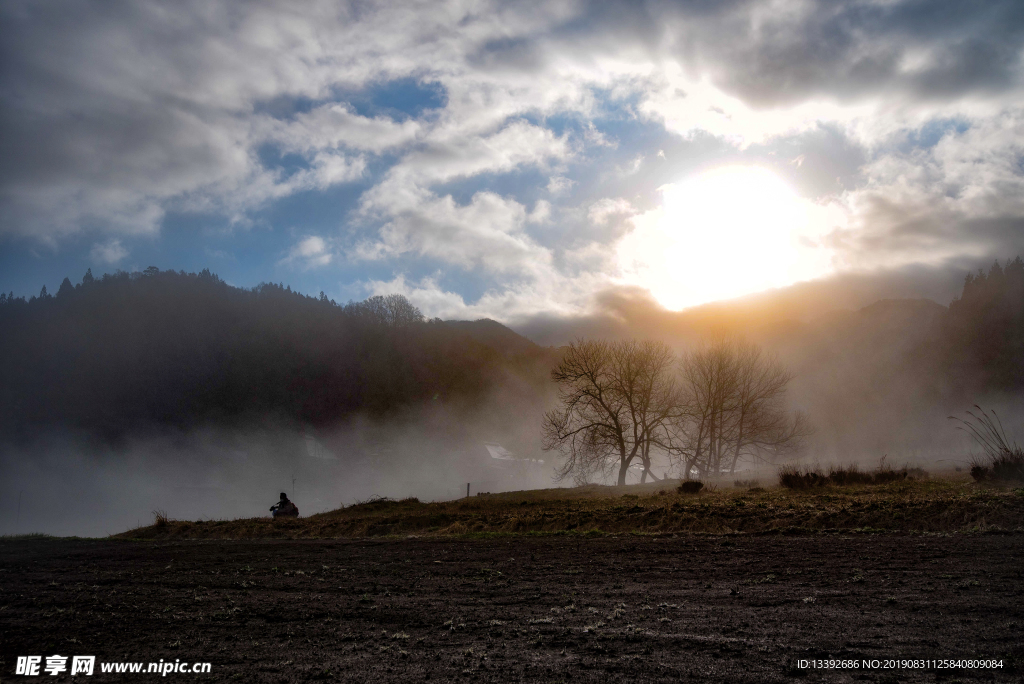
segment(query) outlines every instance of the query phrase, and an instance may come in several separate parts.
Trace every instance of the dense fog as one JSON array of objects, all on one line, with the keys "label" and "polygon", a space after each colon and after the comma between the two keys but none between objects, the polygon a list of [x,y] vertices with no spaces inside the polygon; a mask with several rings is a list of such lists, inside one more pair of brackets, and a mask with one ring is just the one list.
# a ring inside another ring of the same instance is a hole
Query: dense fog
[{"label": "dense fog", "polygon": [[[228,286],[213,275],[149,271],[64,282],[56,296],[0,299],[0,532],[100,536],[151,523],[156,510],[180,520],[263,516],[285,491],[305,516],[378,496],[442,501],[472,494],[566,485],[555,480],[558,454],[542,449],[541,424],[558,399],[550,373],[565,350],[541,346],[493,321],[428,321],[401,296],[340,305],[268,284],[247,291]],[[709,335],[730,335],[757,345],[783,364],[793,376],[784,393],[787,409],[804,413],[813,429],[798,452],[785,455],[808,463],[913,466],[937,471],[967,466],[977,448],[948,416],[962,416],[976,404],[997,412],[1011,441],[1024,437],[1024,265],[1019,258],[967,277],[961,293],[947,305],[920,299],[884,299],[857,309],[820,310],[809,316],[742,301],[676,313],[661,309],[640,293],[625,291],[605,295],[590,318],[526,322],[518,330],[560,345],[572,339],[659,339],[680,355]],[[743,463],[730,477],[771,481],[777,463],[765,459]],[[664,453],[652,453],[651,475],[680,477]],[[630,471],[627,483],[639,481],[640,471]]]},{"label": "dense fog", "polygon": [[129,439],[117,445],[95,444],[70,435],[42,438],[29,445],[6,445],[0,458],[0,535],[39,532],[57,535],[102,536],[153,523],[156,510],[173,519],[228,519],[264,516],[284,491],[305,516],[378,497],[447,500],[464,497],[469,483],[471,495],[555,486],[550,457],[540,451],[538,435],[530,436],[531,425],[521,422],[530,410],[492,407],[504,421],[475,421],[471,415],[458,416],[441,409],[416,411],[383,422],[357,417],[334,429],[315,431],[272,426],[225,429],[215,427]]},{"label": "dense fog", "polygon": [[[516,330],[548,343],[564,344],[577,335],[592,338],[649,338],[664,341],[681,354],[705,338],[726,334],[751,341],[775,355],[794,374],[785,397],[792,410],[805,412],[814,428],[801,457],[820,464],[854,463],[873,468],[885,457],[887,462],[937,468],[968,465],[977,446],[956,429],[949,416],[965,417],[975,404],[998,411],[1009,437],[1024,440],[1024,265],[1019,257],[998,262],[981,271],[962,275],[958,294],[941,303],[927,299],[893,298],[886,282],[848,276],[825,282],[800,284],[785,289],[676,312],[664,310],[644,291],[626,288],[602,294],[593,313],[574,319],[531,318]],[[763,463],[759,470],[769,474],[772,468]]]}]

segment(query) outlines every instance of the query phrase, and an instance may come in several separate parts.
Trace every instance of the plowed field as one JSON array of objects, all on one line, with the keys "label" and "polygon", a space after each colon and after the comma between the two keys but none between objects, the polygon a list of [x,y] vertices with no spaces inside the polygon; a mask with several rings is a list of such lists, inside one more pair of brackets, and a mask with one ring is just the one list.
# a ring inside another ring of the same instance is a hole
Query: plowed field
[{"label": "plowed field", "polygon": [[[809,535],[501,537],[490,539],[163,541],[7,540],[0,543],[0,681],[63,681],[70,676],[14,677],[17,655],[96,655],[98,662],[211,662],[210,675],[168,674],[165,680],[270,682],[317,681],[388,682],[421,681],[736,681],[1014,681],[1024,673],[1024,535]],[[1002,669],[965,670],[852,668],[838,672],[800,668],[801,659],[908,659],[1001,659]],[[99,663],[92,681],[151,681],[155,675],[101,674]]]}]

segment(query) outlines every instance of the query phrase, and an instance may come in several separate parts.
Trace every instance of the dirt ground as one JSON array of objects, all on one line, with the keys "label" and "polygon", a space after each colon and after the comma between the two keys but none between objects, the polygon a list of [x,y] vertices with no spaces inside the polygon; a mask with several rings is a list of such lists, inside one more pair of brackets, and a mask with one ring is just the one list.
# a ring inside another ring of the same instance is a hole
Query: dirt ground
[{"label": "dirt ground", "polygon": [[[0,541],[0,681],[70,681],[70,676],[14,677],[18,655],[96,655],[98,661],[206,661],[213,664],[210,675],[170,673],[164,680],[269,682],[316,681],[400,682],[409,681],[790,681],[1018,681],[1024,678],[1024,534],[956,536],[905,535],[504,537],[490,539],[310,540],[141,542],[39,539]],[[1002,670],[884,669],[885,659],[1002,659]],[[880,668],[825,671],[799,668],[801,659],[880,660]],[[98,664],[92,681],[153,681],[157,675],[100,674]]]},{"label": "dirt ground", "polygon": [[678,481],[621,486],[594,486],[486,494],[438,502],[378,499],[296,519],[273,519],[268,516],[230,520],[165,520],[118,534],[117,538],[154,541],[232,539],[298,539],[427,536],[446,536],[547,533],[639,534],[804,534],[871,531],[897,533],[1024,532],[1024,488],[977,485],[967,476],[894,481],[880,485],[825,486],[794,490],[776,486],[734,487],[721,482],[696,495],[677,492]]}]

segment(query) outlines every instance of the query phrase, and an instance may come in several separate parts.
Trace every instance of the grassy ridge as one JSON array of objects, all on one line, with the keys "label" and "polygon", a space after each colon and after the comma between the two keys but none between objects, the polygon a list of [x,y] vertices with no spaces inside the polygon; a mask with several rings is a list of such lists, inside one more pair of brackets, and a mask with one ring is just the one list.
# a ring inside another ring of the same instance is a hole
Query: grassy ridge
[{"label": "grassy ridge", "polygon": [[172,520],[124,532],[117,537],[141,539],[211,539],[373,537],[417,535],[438,536],[505,533],[517,534],[542,533],[759,533],[837,530],[929,532],[988,531],[1024,531],[1024,490],[980,486],[963,479],[934,479],[922,481],[902,481],[879,485],[817,488],[810,490],[732,488],[692,495],[679,494],[669,483],[638,486],[539,490],[477,496],[449,502],[422,503],[414,499],[372,501],[298,519],[274,520],[267,518],[191,522]]}]

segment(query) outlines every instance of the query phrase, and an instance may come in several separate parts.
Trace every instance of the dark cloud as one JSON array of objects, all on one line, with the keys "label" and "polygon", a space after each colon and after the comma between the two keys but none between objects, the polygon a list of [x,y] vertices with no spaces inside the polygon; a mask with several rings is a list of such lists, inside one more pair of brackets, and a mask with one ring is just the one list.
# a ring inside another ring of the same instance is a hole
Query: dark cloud
[{"label": "dark cloud", "polygon": [[[247,221],[276,199],[359,180],[371,187],[336,210],[339,222],[352,220],[366,240],[348,251],[383,260],[417,252],[454,271],[465,268],[466,233],[485,235],[476,261],[510,262],[494,272],[524,274],[519,281],[491,280],[496,302],[503,287],[536,308],[565,309],[580,295],[563,295],[570,281],[607,284],[616,242],[630,227],[628,210],[596,226],[588,209],[602,201],[625,202],[640,212],[659,202],[658,186],[721,164],[754,163],[770,166],[809,198],[849,200],[854,220],[829,237],[840,268],[860,269],[916,263],[945,263],[1015,253],[1024,220],[1024,174],[1016,157],[1022,135],[1015,130],[1024,43],[1024,5],[1014,2],[760,2],[737,0],[428,4],[414,10],[384,2],[324,2],[297,9],[284,2],[62,2],[13,0],[0,8],[0,235],[32,235],[54,246],[63,234],[86,228],[96,233],[82,243],[105,244],[120,234],[158,231],[169,212],[215,215],[227,226]],[[612,310],[621,321],[658,308],[638,293],[599,297],[597,321]],[[726,92],[772,121],[737,124]],[[815,99],[835,106],[822,116],[784,109]],[[666,112],[676,101],[701,105],[681,112],[682,125],[670,126]],[[288,154],[288,170],[260,156],[268,148]],[[461,198],[443,184],[457,181],[474,190]],[[537,274],[551,265],[558,273],[549,287]],[[513,237],[530,249],[503,250]],[[576,253],[590,248],[601,257],[587,261]],[[295,217],[296,236],[313,236]],[[689,118],[706,116],[687,131]]]},{"label": "dark cloud", "polygon": [[978,93],[997,93],[1021,86],[1021,50],[1024,45],[1024,6],[1013,1],[985,3],[962,1],[932,2],[914,0],[902,2],[792,3],[725,5],[710,17],[703,2],[692,15],[686,4],[665,8],[667,38],[674,41],[674,53],[698,67],[710,70],[716,82],[757,106],[776,106],[822,95],[851,99],[884,95],[897,99],[950,99]]},{"label": "dark cloud", "polygon": [[1013,0],[980,4],[966,0],[873,2],[757,2],[749,0],[722,2],[667,2],[656,0],[645,2],[594,2],[583,15],[551,33],[580,52],[599,51],[613,41],[656,57],[672,56],[698,72],[708,72],[717,84],[760,108],[787,105],[823,95],[844,100],[881,96],[903,100],[955,99],[966,95],[998,93],[1021,87],[1021,50],[1024,45],[1024,6]]},{"label": "dark cloud", "polygon": [[976,218],[965,222],[962,228],[973,244],[980,245],[984,251],[992,254],[1013,256],[1024,251],[1024,217],[1015,216],[1011,217],[985,218]]},{"label": "dark cloud", "polygon": [[[329,3],[300,16],[275,3],[246,4],[182,3],[171,12],[157,4],[122,2],[10,2],[0,12],[0,123],[4,129],[0,173],[5,220],[37,222],[41,231],[47,219],[76,223],[74,208],[56,217],[47,213],[47,202],[82,203],[80,214],[102,220],[104,205],[115,214],[158,216],[169,201],[203,192],[215,203],[261,173],[247,115],[265,103],[307,97],[390,70],[380,51],[389,40],[380,33],[380,6]],[[568,56],[584,66],[589,60],[631,52],[657,59],[673,56],[696,72],[707,71],[718,85],[761,107],[790,103],[823,94],[844,98],[883,96],[888,98],[957,97],[974,92],[996,92],[1019,86],[1024,9],[1019,3],[918,2],[780,3],[694,1],[594,3],[584,9],[543,11],[534,3],[514,3],[498,8],[482,5],[448,26],[449,31],[479,32],[482,38],[447,56],[448,62],[407,64],[414,71],[454,67],[514,73],[541,72]],[[836,189],[835,178],[852,180],[858,156],[835,131],[823,128],[800,139],[806,169],[799,173],[817,195]],[[364,50],[354,49],[342,59],[363,59],[361,68],[331,69],[326,47],[317,45],[315,28],[342,30],[347,21],[366,23]],[[403,42],[403,32],[422,41],[424,28],[441,21],[425,12],[422,22],[398,22],[390,39]],[[498,15],[509,25],[503,33],[479,28]]]},{"label": "dark cloud", "polygon": [[1024,219],[1017,206],[995,206],[993,215],[983,216],[967,214],[955,204],[949,205],[937,200],[929,204],[927,197],[901,203],[898,198],[878,192],[868,195],[861,203],[859,217],[861,224],[856,227],[836,230],[825,239],[826,245],[833,248],[852,264],[878,262],[887,259],[906,262],[925,261],[944,255],[946,262],[961,265],[978,259],[990,261],[994,258],[1012,257],[1024,251]]},{"label": "dark cloud", "polygon": [[173,22],[151,5],[140,3],[6,3],[0,13],[0,98],[0,124],[4,131],[0,160],[0,189],[5,231],[50,233],[70,230],[85,222],[123,221],[130,232],[151,229],[166,200],[237,174],[245,162],[232,155],[240,133],[218,108],[205,106],[197,96],[203,77],[202,43],[212,37],[196,14],[184,12]]}]

